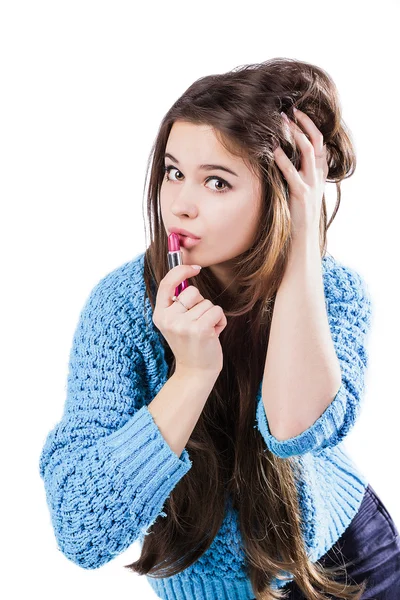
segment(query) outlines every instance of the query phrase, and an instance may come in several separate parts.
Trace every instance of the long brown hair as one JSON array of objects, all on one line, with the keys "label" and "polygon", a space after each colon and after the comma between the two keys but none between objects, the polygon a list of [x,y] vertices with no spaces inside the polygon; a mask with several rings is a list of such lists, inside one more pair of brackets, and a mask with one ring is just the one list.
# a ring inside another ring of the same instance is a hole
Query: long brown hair
[{"label": "long brown hair", "polygon": [[[248,564],[248,573],[256,599],[266,600],[285,597],[285,591],[269,588],[273,578],[282,570],[290,573],[305,596],[312,600],[327,600],[323,591],[344,599],[359,599],[366,585],[349,585],[333,580],[343,568],[329,568],[309,561],[301,532],[301,515],[296,483],[300,474],[298,457],[283,459],[266,450],[264,439],[255,427],[255,399],[263,374],[275,297],[285,270],[291,241],[290,215],[286,181],[273,159],[273,149],[280,144],[297,169],[300,169],[300,153],[287,137],[280,113],[284,111],[294,120],[293,105],[308,114],[322,133],[327,149],[329,169],[328,180],[336,183],[337,197],[333,215],[327,225],[325,196],[323,198],[320,223],[321,259],[326,253],[326,233],[340,205],[340,182],[354,173],[356,158],[350,136],[342,120],[336,87],[326,72],[316,66],[293,59],[275,58],[259,64],[246,65],[223,74],[205,76],[194,82],[173,105],[163,119],[152,149],[153,156],[147,200],[147,210],[151,242],[145,253],[144,276],[147,296],[154,311],[158,285],[168,272],[166,252],[167,236],[160,216],[159,193],[164,177],[164,155],[169,134],[174,122],[178,120],[200,125],[211,125],[221,144],[233,155],[241,157],[262,183],[263,201],[259,232],[251,248],[235,259],[234,279],[240,292],[232,294],[218,282],[206,266],[192,281],[202,295],[223,308],[228,322],[220,337],[224,358],[223,368],[186,446],[192,461],[192,468],[177,484],[164,505],[167,518],[157,518],[145,537],[139,559],[125,568],[156,578],[172,576],[189,567],[207,551],[221,526],[229,495],[238,512],[242,542]],[[165,340],[161,335],[171,376],[175,369],[175,359]]]}]

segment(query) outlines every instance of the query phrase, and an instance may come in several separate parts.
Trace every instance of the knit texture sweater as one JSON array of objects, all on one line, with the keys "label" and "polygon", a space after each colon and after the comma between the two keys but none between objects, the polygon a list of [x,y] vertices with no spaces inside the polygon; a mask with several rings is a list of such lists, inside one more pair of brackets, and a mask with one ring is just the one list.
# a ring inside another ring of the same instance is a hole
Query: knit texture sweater
[{"label": "knit texture sweater", "polygon": [[[148,530],[158,517],[168,517],[162,508],[171,492],[193,465],[186,447],[178,457],[166,442],[147,408],[168,379],[168,367],[160,334],[153,324],[151,305],[146,296],[146,324],[143,308],[145,289],[143,274],[144,252],[103,277],[93,288],[80,313],[70,352],[66,399],[61,419],[48,434],[40,454],[39,467],[58,550],[68,559],[84,569],[97,569],[123,552],[137,540],[141,545]],[[343,448],[343,441],[358,417],[364,393],[367,364],[367,344],[371,321],[371,298],[364,280],[355,270],[341,264],[327,253],[322,260],[323,283],[329,326],[342,373],[342,383],[337,395],[319,418],[306,430],[295,437],[280,442],[271,434],[261,396],[262,380],[255,401],[255,426],[262,437],[266,449],[280,457],[298,456],[303,474],[298,490],[302,516],[304,542],[310,560],[315,562],[331,548],[348,527],[359,508],[368,482]],[[250,599],[255,596],[248,578],[236,512],[228,502],[223,524],[208,550],[190,567],[174,576],[162,579],[147,577],[157,596],[163,599],[229,600]],[[288,583],[276,578],[271,586],[276,589]]]}]

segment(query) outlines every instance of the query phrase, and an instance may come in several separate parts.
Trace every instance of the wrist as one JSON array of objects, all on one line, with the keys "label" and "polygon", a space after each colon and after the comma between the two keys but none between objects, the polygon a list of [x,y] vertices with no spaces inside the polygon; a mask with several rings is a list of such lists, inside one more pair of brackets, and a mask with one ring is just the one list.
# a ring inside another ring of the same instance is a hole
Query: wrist
[{"label": "wrist", "polygon": [[194,368],[187,367],[177,366],[173,375],[178,379],[182,381],[186,381],[188,380],[207,384],[208,386],[211,381],[214,384],[220,373],[220,371],[210,370],[206,370]]}]

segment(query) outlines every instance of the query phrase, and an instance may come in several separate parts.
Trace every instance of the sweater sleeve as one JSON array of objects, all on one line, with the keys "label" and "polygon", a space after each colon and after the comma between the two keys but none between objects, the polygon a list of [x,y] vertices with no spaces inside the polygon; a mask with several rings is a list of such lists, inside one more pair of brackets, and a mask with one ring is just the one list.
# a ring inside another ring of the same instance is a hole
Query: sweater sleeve
[{"label": "sweater sleeve", "polygon": [[365,376],[368,365],[368,351],[367,346],[371,324],[373,307],[370,293],[365,281],[355,270],[345,266],[327,255],[323,264],[323,276],[326,308],[332,338],[341,369],[342,378],[340,388],[330,404],[319,418],[307,429],[298,435],[284,440],[279,440],[271,434],[262,398],[262,380],[259,386],[256,401],[256,424],[269,450],[281,458],[304,454],[308,452],[317,454],[326,448],[332,448],[342,441],[353,426],[359,414],[365,387]]},{"label": "sweater sleeve", "polygon": [[115,277],[107,275],[92,291],[79,317],[70,353],[66,400],[62,418],[48,434],[40,454],[39,471],[44,483],[46,498],[58,548],[67,558],[82,568],[93,569],[100,567],[125,550],[135,541],[143,536],[159,515],[166,516],[162,508],[171,491],[192,466],[186,448],[178,458],[164,439],[145,403],[145,368],[143,358],[135,345],[132,304],[126,305]]}]

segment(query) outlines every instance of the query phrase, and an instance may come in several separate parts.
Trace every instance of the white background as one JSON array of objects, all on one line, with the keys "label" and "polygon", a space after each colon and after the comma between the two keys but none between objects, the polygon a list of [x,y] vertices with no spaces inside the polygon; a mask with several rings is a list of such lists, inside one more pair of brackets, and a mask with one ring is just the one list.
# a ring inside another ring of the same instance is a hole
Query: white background
[{"label": "white background", "polygon": [[[162,117],[188,86],[200,76],[228,71],[236,66],[280,56],[309,61],[327,70],[338,87],[344,118],[355,140],[358,164],[355,175],[342,183],[341,207],[328,233],[328,251],[366,278],[376,309],[370,341],[370,365],[362,414],[346,441],[348,451],[372,484],[400,528],[400,505],[398,501],[399,439],[399,296],[398,87],[398,2],[283,2],[153,2],[148,5],[114,1],[23,2],[3,0],[0,11],[0,156],[2,275],[2,472],[2,505],[3,588],[10,583],[9,598],[24,598],[39,592],[42,600],[65,599],[156,598],[146,580],[122,568],[140,555],[137,543],[99,570],[85,571],[66,559],[57,549],[37,461],[47,433],[61,417],[65,397],[68,354],[80,310],[93,286],[107,273],[146,249],[142,208],[144,181],[148,157]],[[337,192],[333,184],[327,186],[328,215],[332,212]]]}]

